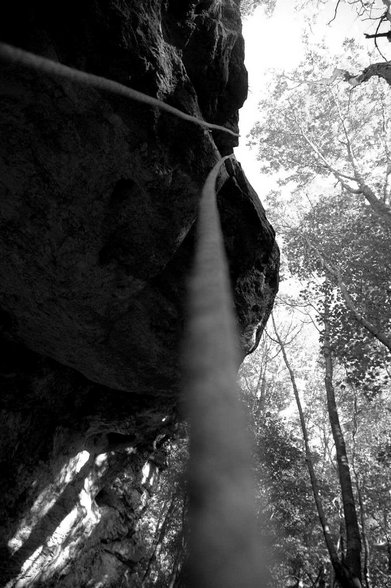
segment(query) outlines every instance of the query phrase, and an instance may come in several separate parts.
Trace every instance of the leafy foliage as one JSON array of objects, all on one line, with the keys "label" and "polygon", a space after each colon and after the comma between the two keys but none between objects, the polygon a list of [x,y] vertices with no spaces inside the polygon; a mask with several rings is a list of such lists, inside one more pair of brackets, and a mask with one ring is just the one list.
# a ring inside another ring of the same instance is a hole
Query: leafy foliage
[{"label": "leafy foliage", "polygon": [[[389,111],[391,95],[385,84],[378,80],[352,89],[339,75],[339,70],[326,54],[324,47],[320,46],[315,49],[308,47],[306,59],[291,75],[276,75],[272,89],[272,100],[264,99],[260,105],[262,119],[252,130],[252,142],[258,145],[261,168],[264,172],[278,174],[280,186],[293,186],[293,195],[286,203],[278,191],[271,194],[269,200],[284,236],[290,271],[304,281],[303,299],[322,299],[327,290],[331,299],[332,351],[346,364],[352,383],[363,381],[367,395],[378,392],[388,376],[384,366],[390,354],[376,338],[376,332],[387,339],[391,334],[389,273],[391,264],[391,217],[389,176],[391,172]],[[351,40],[345,42],[344,64],[351,69],[360,63],[360,48]],[[373,327],[371,333],[358,318],[358,314]],[[295,219],[289,212],[289,207],[295,207]],[[283,225],[280,218],[287,219]]]},{"label": "leafy foliage", "polygon": [[[294,72],[276,74],[269,87],[269,95],[260,102],[260,121],[252,128],[251,143],[257,146],[261,171],[275,176],[279,187],[268,198],[269,215],[280,233],[284,247],[286,291],[291,283],[293,288],[278,312],[285,329],[285,339],[299,386],[319,490],[335,546],[343,552],[346,536],[334,444],[327,417],[324,383],[325,357],[322,350],[326,340],[323,328],[323,315],[327,301],[330,346],[334,370],[333,384],[341,429],[345,441],[362,541],[363,580],[365,587],[390,585],[391,555],[389,508],[388,482],[390,473],[389,417],[391,401],[388,390],[390,373],[390,351],[384,341],[391,337],[390,285],[391,247],[391,218],[389,177],[391,173],[390,117],[391,95],[384,82],[374,80],[352,90],[341,73],[343,67],[350,71],[362,68],[360,49],[353,41],[345,41],[345,55],[331,60],[323,46],[308,48],[306,59]],[[255,428],[263,451],[258,453],[260,478],[269,501],[269,521],[279,559],[275,569],[275,586],[323,586],[332,581],[306,469],[298,419],[286,406],[292,384],[281,372],[281,356],[272,346],[268,353],[274,355],[261,379],[275,389],[278,381],[278,403],[267,405],[268,393],[264,394],[263,419],[259,420],[261,411],[253,412],[259,423]],[[306,343],[307,330],[299,326],[313,324],[320,345]],[[246,386],[257,381],[255,376],[246,380]],[[310,540],[306,534],[313,521]],[[311,551],[315,538],[317,549]]]},{"label": "leafy foliage", "polygon": [[345,52],[337,62],[340,68],[336,69],[336,60],[330,60],[325,47],[308,48],[306,58],[293,73],[276,75],[268,97],[261,100],[259,107],[261,118],[251,131],[252,143],[258,146],[262,172],[268,173],[281,172],[280,183],[286,184],[293,180],[298,188],[304,188],[320,176],[331,180],[324,186],[330,188],[336,181],[346,189],[357,190],[362,179],[388,204],[389,196],[387,189],[390,163],[389,152],[390,127],[387,115],[391,99],[388,87],[382,80],[372,79],[369,83],[352,89],[339,75],[341,65],[351,70],[362,68],[359,49],[351,40],[345,42]]},{"label": "leafy foliage", "polygon": [[[391,230],[382,224],[367,205],[344,191],[319,202],[303,217],[300,226],[285,232],[290,270],[304,279],[310,276],[310,281],[302,295],[304,299],[322,297],[327,290],[332,299],[330,320],[333,350],[336,356],[343,361],[348,370],[351,383],[361,383],[366,394],[374,394],[387,382],[388,374],[382,367],[387,363],[389,352],[358,322],[338,289],[338,283],[335,275],[330,275],[322,262],[323,259],[334,268],[348,289],[358,311],[362,314],[381,332],[389,333],[391,329],[391,292],[389,283],[391,252]],[[322,275],[327,275],[329,282],[324,282]],[[322,252],[320,258],[315,254],[315,250]]]},{"label": "leafy foliage", "polygon": [[141,585],[147,588],[154,586],[162,588],[171,585],[179,585],[180,579],[182,573],[186,550],[185,522],[187,506],[185,469],[188,458],[188,445],[186,432],[182,431],[181,435],[175,440],[168,443],[165,449],[168,456],[167,464],[156,480],[156,484],[150,498],[147,502],[138,526],[138,532],[143,535],[146,548],[145,562],[142,571]]},{"label": "leafy foliage", "polygon": [[277,0],[241,0],[240,4],[240,8],[242,16],[247,16],[251,15],[258,6],[264,7],[266,15],[270,16],[273,12],[275,8]]}]

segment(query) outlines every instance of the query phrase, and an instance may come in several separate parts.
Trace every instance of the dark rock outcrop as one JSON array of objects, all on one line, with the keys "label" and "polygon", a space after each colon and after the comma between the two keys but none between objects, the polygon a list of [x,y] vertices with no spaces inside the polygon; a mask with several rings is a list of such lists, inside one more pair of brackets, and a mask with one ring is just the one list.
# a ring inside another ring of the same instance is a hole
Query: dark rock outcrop
[{"label": "dark rock outcrop", "polygon": [[[209,132],[148,106],[26,68],[0,62],[0,326],[1,344],[0,377],[2,381],[0,451],[2,502],[0,508],[0,568],[4,583],[20,576],[20,586],[87,586],[107,575],[104,586],[119,585],[137,585],[137,564],[142,555],[136,529],[138,501],[142,498],[141,471],[156,450],[158,441],[175,429],[180,378],[179,349],[185,312],[185,285],[192,258],[197,205],[204,180],[220,154],[232,153],[235,138],[222,132]],[[27,4],[15,0],[0,7],[0,40],[89,72],[110,78],[156,97],[188,113],[237,130],[238,110],[246,97],[247,85],[237,1],[122,0],[49,3],[43,0]],[[237,162],[233,162],[221,176],[218,197],[244,354],[250,351],[270,312],[277,286],[278,250],[262,207]],[[125,470],[136,495],[125,513],[115,500],[104,502]]]}]

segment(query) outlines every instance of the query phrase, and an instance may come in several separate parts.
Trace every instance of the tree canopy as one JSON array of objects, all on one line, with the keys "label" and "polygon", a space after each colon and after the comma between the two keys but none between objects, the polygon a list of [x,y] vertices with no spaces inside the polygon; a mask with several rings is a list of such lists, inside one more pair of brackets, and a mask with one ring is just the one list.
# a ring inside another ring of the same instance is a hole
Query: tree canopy
[{"label": "tree canopy", "polygon": [[[284,559],[275,565],[275,585],[282,586],[364,586],[389,586],[391,565],[390,530],[388,521],[390,465],[388,456],[391,401],[389,390],[391,339],[390,282],[391,247],[390,142],[390,86],[380,77],[372,77],[365,83],[352,83],[347,71],[362,71],[367,57],[354,39],[347,39],[340,55],[330,55],[327,47],[321,42],[311,45],[308,40],[305,58],[293,71],[275,72],[269,79],[268,93],[259,101],[259,119],[252,129],[249,144],[257,149],[260,172],[274,177],[276,188],[267,196],[267,210],[272,217],[283,246],[284,267],[279,306],[265,336],[272,341],[273,363],[260,357],[248,359],[248,364],[259,364],[263,389],[274,388],[277,375],[285,367],[285,378],[279,380],[280,400],[273,412],[264,401],[263,410],[272,415],[280,431],[286,431],[286,442],[279,439],[274,462],[266,454],[261,456],[267,472],[279,467],[278,492],[268,499],[288,514],[294,508],[298,508],[297,523],[292,528],[284,518],[273,517],[274,524],[284,539]],[[286,470],[278,453],[288,441],[299,452],[289,463],[295,470],[296,492],[284,488],[282,475]],[[309,538],[299,524],[312,517],[315,523]],[[304,477],[309,503],[301,500],[301,481]],[[293,554],[285,543],[291,541],[293,530],[297,532]],[[264,438],[266,427],[260,422],[257,430],[260,440]],[[251,381],[246,367],[243,372],[246,392]],[[289,404],[282,409],[284,394]],[[316,542],[320,549],[309,549]],[[378,474],[379,484],[373,482]]]}]

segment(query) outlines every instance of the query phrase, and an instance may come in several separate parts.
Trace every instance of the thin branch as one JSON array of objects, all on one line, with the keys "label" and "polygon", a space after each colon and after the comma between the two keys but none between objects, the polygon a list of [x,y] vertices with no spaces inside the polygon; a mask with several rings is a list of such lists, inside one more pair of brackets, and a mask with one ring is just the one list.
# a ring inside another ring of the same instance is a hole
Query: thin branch
[{"label": "thin branch", "polygon": [[[311,149],[316,156],[322,161],[325,168],[329,170],[345,189],[349,192],[353,194],[358,194],[362,193],[362,189],[356,189],[349,185],[342,179],[345,174],[340,172],[330,164],[326,158],[317,146],[308,136],[299,122],[295,116],[295,121],[298,128],[302,137]],[[353,181],[358,182],[355,178]]]},{"label": "thin branch", "polygon": [[[378,32],[381,24],[387,17],[387,10],[384,15],[379,19],[379,22],[375,34],[377,35]],[[386,63],[388,61],[386,58],[380,50],[377,43],[377,39],[375,36],[375,45],[377,50]]]},{"label": "thin branch", "polygon": [[340,3],[341,0],[338,0],[336,5],[335,8],[334,14],[332,18],[327,24],[327,25],[331,25],[331,24],[336,18],[338,10]]},{"label": "thin branch", "polygon": [[383,186],[383,199],[386,204],[388,200],[388,180],[391,173],[391,156],[387,141],[387,123],[385,115],[385,111],[384,96],[381,92],[381,106],[382,128],[383,145],[386,158],[386,169]]}]

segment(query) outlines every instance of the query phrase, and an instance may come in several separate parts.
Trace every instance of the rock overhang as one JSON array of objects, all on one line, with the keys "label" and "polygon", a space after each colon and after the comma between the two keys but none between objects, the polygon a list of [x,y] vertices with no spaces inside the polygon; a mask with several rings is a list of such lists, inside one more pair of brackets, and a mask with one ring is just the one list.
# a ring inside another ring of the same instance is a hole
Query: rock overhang
[{"label": "rock overhang", "polygon": [[[236,139],[219,131],[211,133],[153,108],[20,67],[14,68],[3,66],[1,127],[3,136],[1,238],[2,243],[0,305],[14,326],[13,336],[34,350],[82,373],[89,379],[107,387],[137,393],[173,394],[179,383],[178,355],[185,311],[185,285],[191,264],[198,200],[207,174],[220,154],[231,152]],[[132,86],[153,94],[184,111],[237,130],[238,109],[246,97],[247,83],[238,10],[236,2],[189,2],[181,22],[172,17],[179,6],[172,2],[143,2],[137,7],[120,7],[113,1],[93,15],[87,2],[79,26],[85,34],[70,40],[59,26],[58,17],[49,10],[40,29],[31,28],[24,42],[28,50],[40,44],[42,53]],[[219,204],[244,355],[252,348],[269,313],[277,287],[278,252],[273,233],[256,196],[236,162],[220,181]],[[210,60],[200,60],[197,48],[204,37],[203,50],[211,49]],[[16,43],[21,34],[10,27],[5,40]],[[112,38],[108,36],[108,23],[117,24]]]}]

